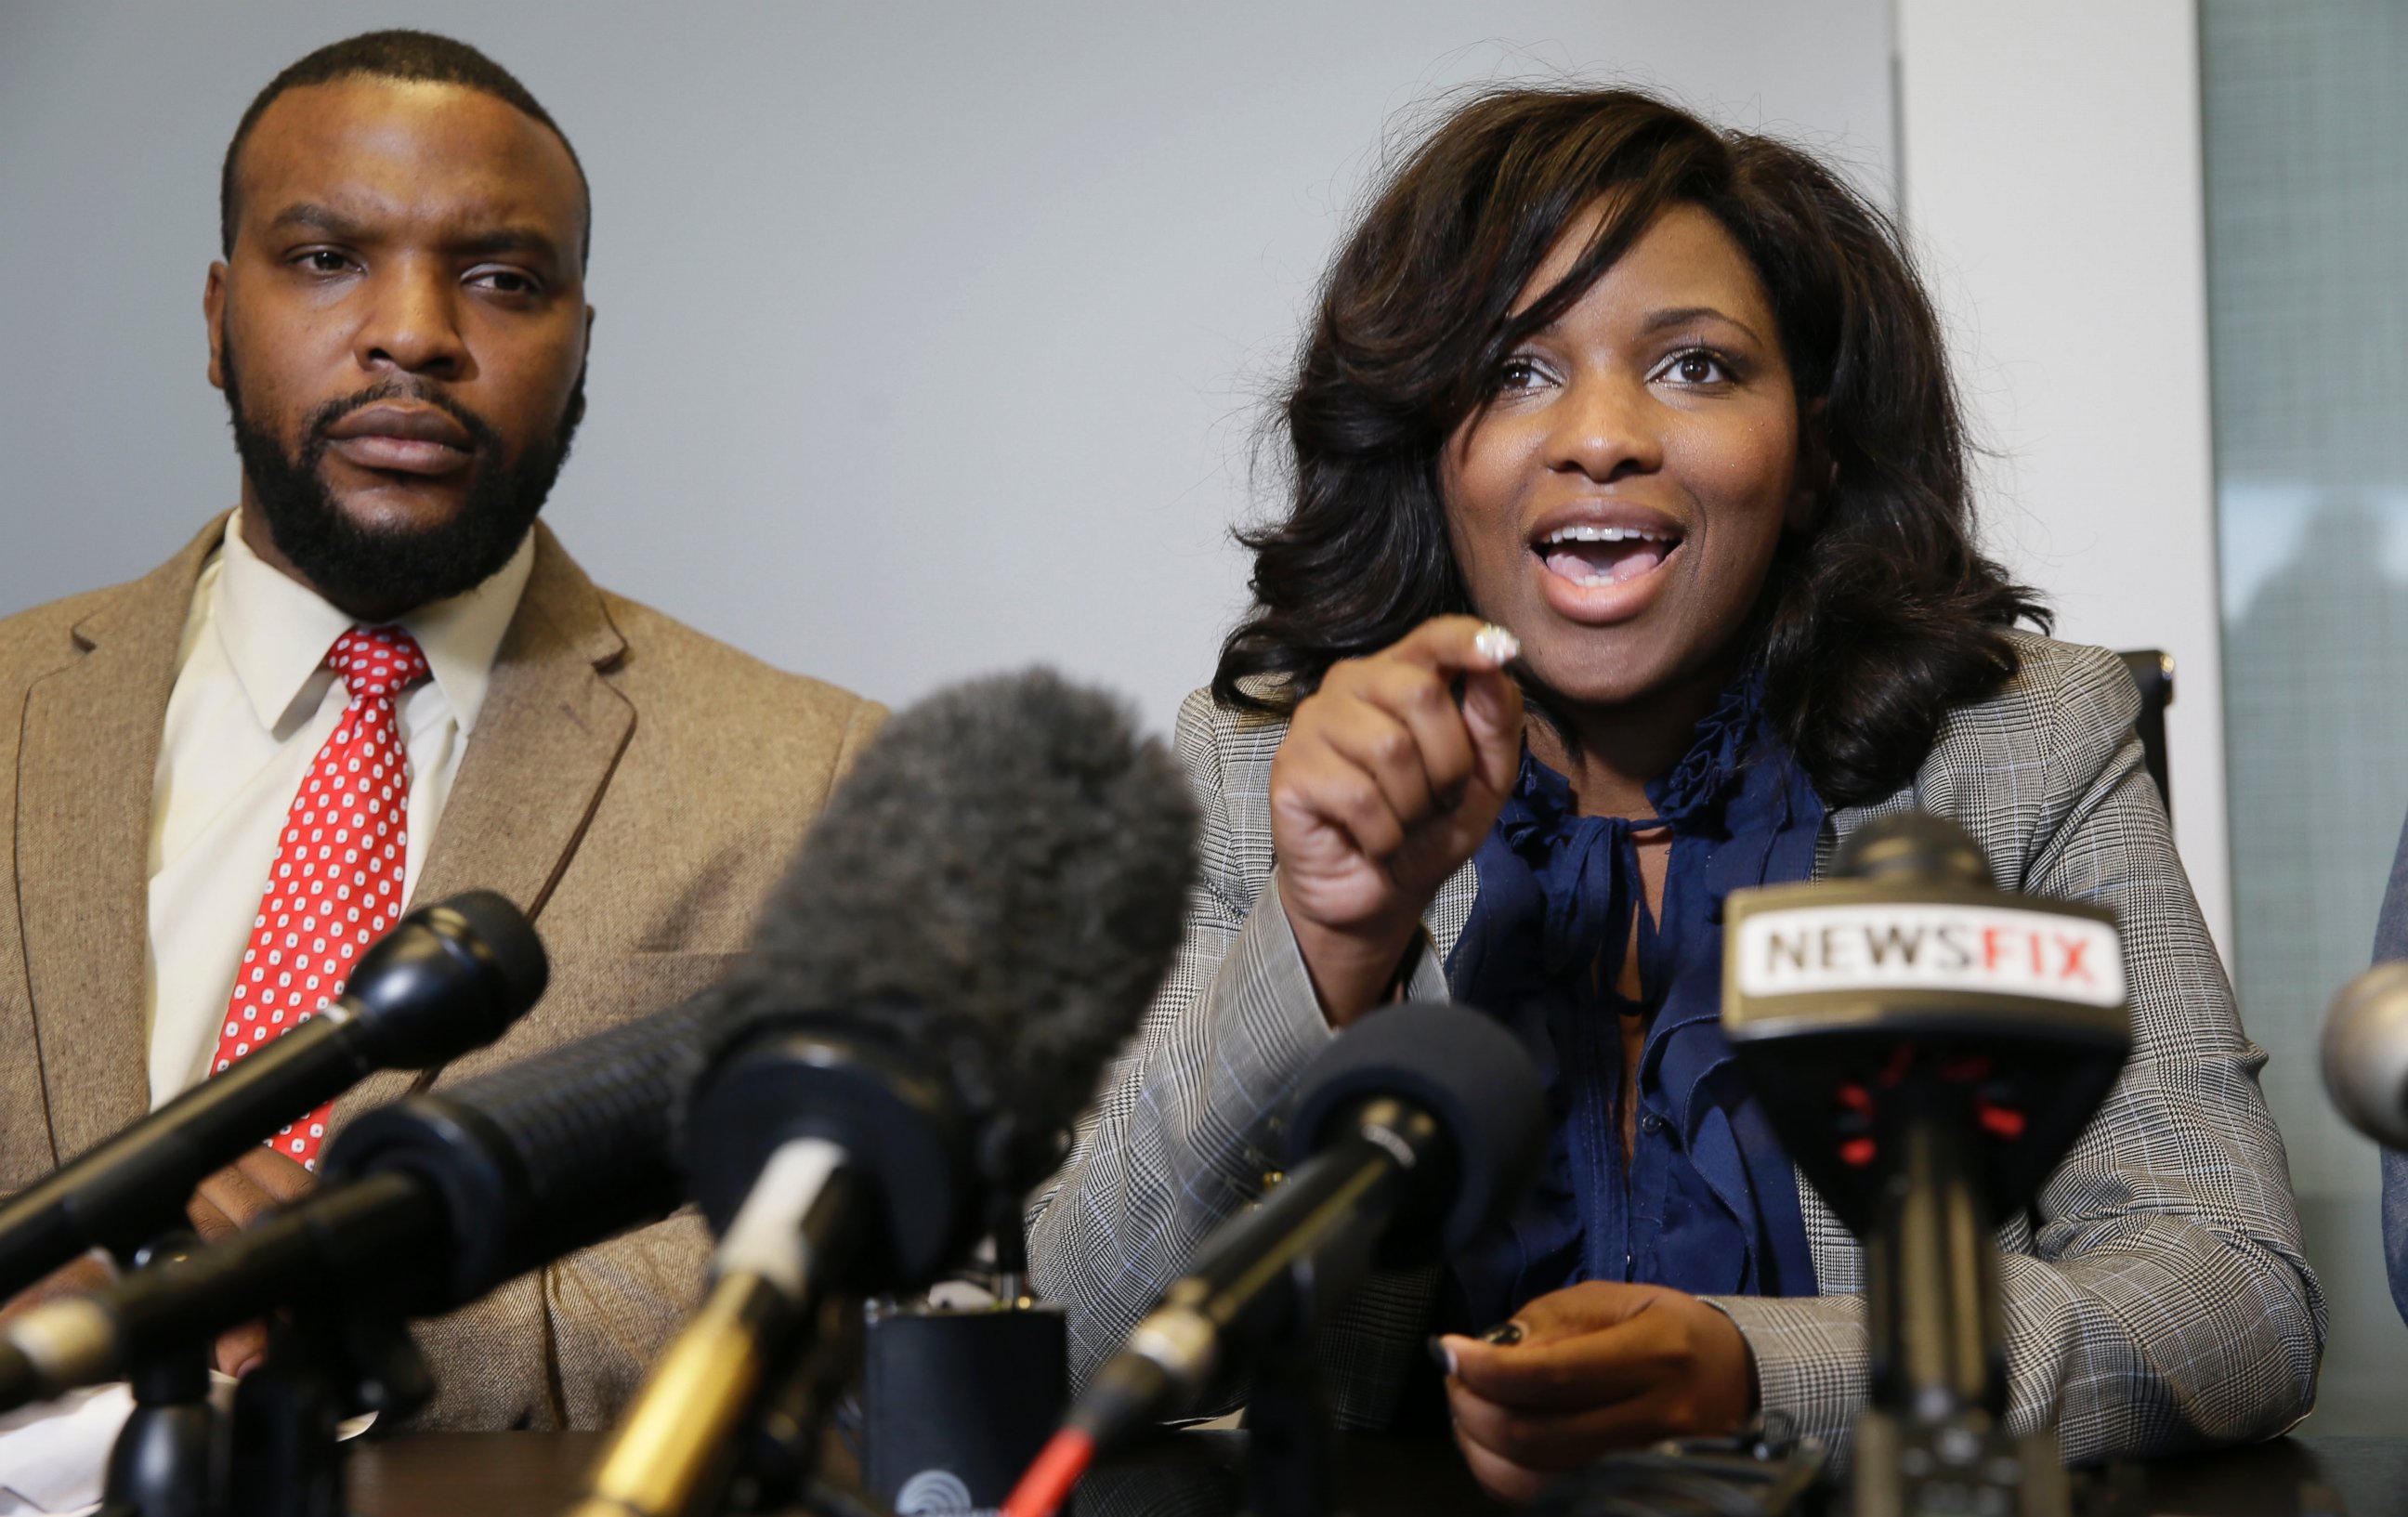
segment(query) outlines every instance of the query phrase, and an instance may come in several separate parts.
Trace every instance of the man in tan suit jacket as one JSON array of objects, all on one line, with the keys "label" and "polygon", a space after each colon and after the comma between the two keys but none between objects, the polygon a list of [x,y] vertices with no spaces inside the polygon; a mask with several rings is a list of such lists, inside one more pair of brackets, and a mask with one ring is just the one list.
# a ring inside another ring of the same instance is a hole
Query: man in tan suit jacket
[{"label": "man in tan suit jacket", "polygon": [[[313,54],[264,93],[229,152],[228,263],[211,270],[212,376],[227,387],[246,465],[239,544],[361,623],[398,620],[420,603],[470,588],[438,577],[394,584],[295,534],[292,503],[426,539],[481,511],[523,513],[481,551],[525,574],[438,819],[410,894],[420,903],[474,887],[501,891],[533,917],[552,961],[548,995],[503,1041],[435,1075],[375,1077],[337,1105],[334,1123],[419,1085],[474,1074],[679,1001],[720,977],[835,778],[877,723],[880,708],[828,685],[779,672],[590,581],[534,515],[580,411],[585,327],[578,228],[542,229],[584,215],[582,178],[558,132],[506,74],[456,42],[381,33]],[[76,596],[0,621],[0,873],[14,909],[0,924],[0,1191],[16,1190],[141,1116],[157,1094],[146,1073],[146,1008],[153,998],[154,797],[165,794],[162,733],[205,606],[195,596],[212,560],[236,552],[222,516],[165,565],[133,583]],[[576,1255],[419,1333],[441,1383],[426,1423],[455,1427],[605,1425],[694,1297],[707,1248],[703,1228],[687,1215]],[[195,1213],[240,1224],[257,1187],[285,1198],[308,1184],[299,1167],[262,1149],[194,1200]],[[316,453],[247,435],[255,392],[285,404]],[[308,409],[290,390],[314,361],[351,399]],[[274,204],[297,226],[250,268],[251,242]],[[417,157],[381,179],[342,167],[395,144]],[[242,321],[243,398],[235,395],[232,332]],[[397,417],[375,436],[329,418]],[[312,477],[268,500],[280,467]],[[494,578],[481,559],[453,577]]]}]

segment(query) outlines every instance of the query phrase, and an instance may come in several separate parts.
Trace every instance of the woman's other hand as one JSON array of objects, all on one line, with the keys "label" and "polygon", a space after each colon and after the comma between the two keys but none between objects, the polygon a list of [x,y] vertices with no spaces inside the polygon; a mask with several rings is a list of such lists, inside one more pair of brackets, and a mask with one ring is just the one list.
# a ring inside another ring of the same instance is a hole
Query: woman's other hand
[{"label": "woman's other hand", "polygon": [[1435,617],[1381,652],[1332,665],[1315,694],[1299,704],[1271,768],[1270,806],[1281,899],[1326,1018],[1340,1027],[1377,1005],[1393,980],[1424,910],[1444,880],[1471,856],[1491,827],[1518,770],[1523,723],[1522,696],[1502,669],[1519,651],[1511,635],[1468,616]]},{"label": "woman's other hand", "polygon": [[1451,1335],[1441,1340],[1449,1364],[1447,1389],[1456,1438],[1474,1475],[1492,1495],[1512,1503],[1531,1500],[1561,1476],[1612,1451],[1669,1438],[1728,1435],[1752,1413],[1756,1395],[1754,1360],[1742,1333],[1727,1315],[1695,1296],[1656,1285],[1589,1281],[1539,1297],[1515,1313],[1518,1340],[1498,1342]]}]

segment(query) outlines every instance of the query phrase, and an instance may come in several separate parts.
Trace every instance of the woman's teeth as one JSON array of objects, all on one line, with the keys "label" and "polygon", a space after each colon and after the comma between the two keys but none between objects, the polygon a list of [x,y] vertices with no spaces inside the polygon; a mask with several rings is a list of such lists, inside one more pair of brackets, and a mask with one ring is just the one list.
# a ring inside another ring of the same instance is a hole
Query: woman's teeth
[{"label": "woman's teeth", "polygon": [[1551,573],[1584,587],[1612,584],[1639,578],[1659,566],[1678,544],[1680,538],[1670,534],[1623,527],[1580,525],[1562,528],[1548,535],[1540,547],[1542,560]]}]

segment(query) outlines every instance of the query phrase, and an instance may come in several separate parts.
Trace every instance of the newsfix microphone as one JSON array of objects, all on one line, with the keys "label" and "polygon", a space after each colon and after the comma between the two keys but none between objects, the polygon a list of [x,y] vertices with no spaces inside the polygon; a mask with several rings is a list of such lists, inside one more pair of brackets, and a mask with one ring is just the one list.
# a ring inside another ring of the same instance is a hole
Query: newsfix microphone
[{"label": "newsfix microphone", "polygon": [[[1548,1105],[1541,1079],[1513,1035],[1482,1012],[1445,1004],[1408,1004],[1373,1012],[1340,1034],[1301,1074],[1287,1123],[1290,1168],[1256,1207],[1225,1223],[1204,1240],[1188,1268],[1098,1371],[1004,1510],[1017,1517],[1056,1510],[1090,1462],[1154,1422],[1181,1415],[1212,1384],[1245,1369],[1270,1341],[1301,1342],[1381,1265],[1406,1265],[1465,1245],[1516,1201],[1534,1173],[1544,1141]],[[1264,1428],[1260,1404],[1249,1410],[1258,1438],[1312,1431]]]},{"label": "newsfix microphone", "polygon": [[[717,1017],[707,1062],[681,1118],[689,1190],[721,1238],[705,1306],[661,1358],[589,1477],[575,1512],[654,1517],[709,1510],[726,1485],[741,1436],[771,1393],[815,1352],[824,1302],[924,1287],[992,1234],[1003,1260],[1020,1253],[1021,1200],[1060,1163],[1069,1127],[1168,973],[1195,880],[1195,807],[1177,764],[1158,739],[1140,740],[1119,702],[1039,671],[954,686],[896,716],[867,747],[815,823],[763,919],[751,973]],[[867,1427],[873,1460],[893,1428]]]},{"label": "newsfix microphone", "polygon": [[93,1246],[126,1254],[182,1224],[185,1205],[198,1182],[289,1123],[378,1070],[430,1068],[494,1041],[541,996],[550,972],[542,946],[518,908],[497,894],[477,891],[417,909],[362,952],[339,999],[0,1205],[0,1298],[15,1294]]},{"label": "newsfix microphone", "polygon": [[1785,1149],[1866,1251],[1870,1402],[1855,1425],[1854,1511],[1870,1517],[1949,1509],[2062,1517],[2071,1500],[2053,1428],[2017,1438],[2003,1431],[2007,1384],[1995,1226],[2029,1203],[2094,1114],[2120,1071],[2130,1043],[2126,968],[2113,912],[2097,906],[1998,890],[1982,850],[1956,822],[1914,810],[1869,820],[1841,844],[1828,880],[1733,892],[1726,904],[1723,1028]]}]

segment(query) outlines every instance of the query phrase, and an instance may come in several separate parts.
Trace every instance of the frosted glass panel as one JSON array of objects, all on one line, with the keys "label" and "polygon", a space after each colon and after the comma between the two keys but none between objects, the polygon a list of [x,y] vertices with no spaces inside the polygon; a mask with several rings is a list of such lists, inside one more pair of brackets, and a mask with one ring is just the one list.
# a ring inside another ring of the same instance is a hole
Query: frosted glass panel
[{"label": "frosted glass panel", "polygon": [[[2299,6],[2270,0],[2208,0],[2201,6],[2208,253],[2237,984],[2248,1029],[2272,1054],[2264,1083],[2288,1145],[2312,1255],[2329,1293],[2333,1323],[2315,1433],[2408,1433],[2408,1338],[2383,1281],[2374,1149],[2333,1116],[2316,1078],[2315,1036],[2330,993],[2368,964],[2378,906],[2408,803],[2408,12],[2384,0]],[[2098,354],[2132,373],[2134,405],[2147,404],[2146,354]]]}]

